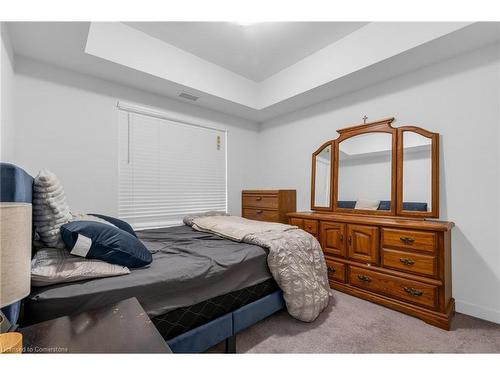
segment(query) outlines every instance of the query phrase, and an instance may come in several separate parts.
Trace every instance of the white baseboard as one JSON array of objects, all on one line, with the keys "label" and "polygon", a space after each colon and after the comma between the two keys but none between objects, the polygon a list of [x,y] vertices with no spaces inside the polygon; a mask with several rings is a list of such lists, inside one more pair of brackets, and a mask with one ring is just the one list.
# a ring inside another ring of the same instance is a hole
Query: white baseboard
[{"label": "white baseboard", "polygon": [[500,311],[495,310],[482,307],[477,305],[462,301],[456,300],[455,303],[457,312],[469,315],[496,323],[500,324]]}]

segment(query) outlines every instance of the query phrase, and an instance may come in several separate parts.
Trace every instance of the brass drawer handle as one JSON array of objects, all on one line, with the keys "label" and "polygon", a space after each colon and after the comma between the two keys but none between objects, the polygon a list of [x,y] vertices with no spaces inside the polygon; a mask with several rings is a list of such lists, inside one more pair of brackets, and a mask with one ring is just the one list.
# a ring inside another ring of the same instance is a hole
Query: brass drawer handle
[{"label": "brass drawer handle", "polygon": [[411,259],[407,258],[400,258],[399,261],[403,264],[407,266],[410,266],[414,264],[416,262]]},{"label": "brass drawer handle", "polygon": [[414,243],[415,241],[415,239],[410,237],[400,237],[400,240],[404,243],[408,245],[410,245]]},{"label": "brass drawer handle", "polygon": [[328,271],[332,273],[335,273],[336,271],[336,269],[330,266],[327,266]]},{"label": "brass drawer handle", "polygon": [[370,282],[371,280],[371,278],[365,275],[357,275],[358,279],[363,282]]},{"label": "brass drawer handle", "polygon": [[404,291],[408,293],[409,295],[414,296],[420,296],[424,293],[421,291],[417,290],[410,287],[404,287]]},{"label": "brass drawer handle", "polygon": [[261,201],[262,199],[262,197],[256,197],[256,201]]},{"label": "brass drawer handle", "polygon": [[257,210],[256,213],[258,214],[262,214],[263,212],[263,210]]},{"label": "brass drawer handle", "polygon": [[340,234],[340,242],[343,243],[344,238],[342,234]]},{"label": "brass drawer handle", "polygon": [[352,236],[349,236],[348,239],[348,244],[351,245],[352,245]]}]

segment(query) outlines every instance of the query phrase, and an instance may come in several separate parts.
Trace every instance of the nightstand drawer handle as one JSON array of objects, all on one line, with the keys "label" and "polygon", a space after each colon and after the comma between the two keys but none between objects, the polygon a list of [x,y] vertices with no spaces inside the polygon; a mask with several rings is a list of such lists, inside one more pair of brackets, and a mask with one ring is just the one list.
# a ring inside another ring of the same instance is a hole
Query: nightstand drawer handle
[{"label": "nightstand drawer handle", "polygon": [[410,245],[414,243],[415,241],[416,240],[410,237],[400,237],[400,240],[404,243],[408,245]]},{"label": "nightstand drawer handle", "polygon": [[258,214],[262,214],[263,212],[263,210],[257,210],[256,213]]},{"label": "nightstand drawer handle", "polygon": [[256,201],[261,201],[262,199],[262,197],[256,197]]},{"label": "nightstand drawer handle", "polygon": [[404,291],[408,293],[409,295],[414,296],[420,296],[424,293],[421,291],[417,290],[410,287],[404,287]]},{"label": "nightstand drawer handle", "polygon": [[410,266],[414,264],[416,262],[411,259],[407,258],[400,258],[399,261],[403,264],[407,266]]},{"label": "nightstand drawer handle", "polygon": [[363,282],[370,282],[371,280],[371,278],[365,275],[357,275],[358,279]]},{"label": "nightstand drawer handle", "polygon": [[335,268],[334,268],[330,266],[327,267],[327,268],[329,272],[334,273],[336,272]]}]

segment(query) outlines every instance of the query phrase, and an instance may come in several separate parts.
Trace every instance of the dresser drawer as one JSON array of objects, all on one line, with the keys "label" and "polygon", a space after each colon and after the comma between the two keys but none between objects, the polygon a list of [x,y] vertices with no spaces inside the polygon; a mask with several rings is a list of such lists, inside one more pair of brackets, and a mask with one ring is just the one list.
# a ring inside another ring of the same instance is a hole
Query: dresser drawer
[{"label": "dresser drawer", "polygon": [[295,226],[296,226],[300,229],[303,229],[303,224],[304,226],[303,219],[299,218],[293,218],[293,217],[289,219],[289,224]]},{"label": "dresser drawer", "polygon": [[249,208],[243,208],[243,217],[249,219],[254,220],[274,222],[279,222],[279,215],[278,211],[272,210],[259,209]]},{"label": "dresser drawer", "polygon": [[344,283],[346,282],[346,265],[343,263],[333,261],[327,258],[326,261],[328,273],[328,276],[329,280],[332,280]]},{"label": "dresser drawer", "polygon": [[303,229],[307,232],[313,235],[318,235],[318,221],[314,220],[303,219]]},{"label": "dresser drawer", "polygon": [[437,277],[437,260],[435,256],[420,254],[397,250],[383,249],[382,254],[382,263],[384,267],[419,274],[426,276]]},{"label": "dresser drawer", "polygon": [[392,229],[382,228],[382,247],[392,247],[431,252],[436,252],[438,241],[437,233],[433,232]]},{"label": "dresser drawer", "polygon": [[435,308],[437,306],[438,286],[430,285],[420,282],[405,279],[398,277],[356,267],[350,265],[349,270],[349,276],[350,284],[357,287],[382,294],[402,300],[427,307]]},{"label": "dresser drawer", "polygon": [[277,195],[269,195],[247,194],[242,194],[242,204],[244,208],[250,207],[255,208],[259,208],[278,209],[279,205],[279,200]]}]

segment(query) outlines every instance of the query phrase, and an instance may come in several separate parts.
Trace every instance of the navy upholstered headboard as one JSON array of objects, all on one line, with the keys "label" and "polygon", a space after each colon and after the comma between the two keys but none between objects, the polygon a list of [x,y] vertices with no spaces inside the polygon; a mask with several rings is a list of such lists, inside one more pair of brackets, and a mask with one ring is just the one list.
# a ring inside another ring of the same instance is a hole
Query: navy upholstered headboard
[{"label": "navy upholstered headboard", "polygon": [[[34,179],[25,171],[21,168],[9,163],[0,162],[0,202],[15,202],[32,203],[32,192]],[[20,310],[20,302],[17,302],[9,306],[2,308],[2,311],[7,318],[12,323],[16,323],[18,319]]]},{"label": "navy upholstered headboard", "polygon": [[33,178],[21,168],[9,163],[0,162],[0,202],[17,202],[32,203]]}]

